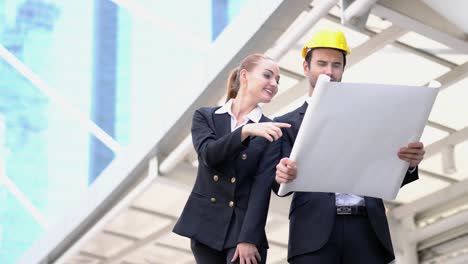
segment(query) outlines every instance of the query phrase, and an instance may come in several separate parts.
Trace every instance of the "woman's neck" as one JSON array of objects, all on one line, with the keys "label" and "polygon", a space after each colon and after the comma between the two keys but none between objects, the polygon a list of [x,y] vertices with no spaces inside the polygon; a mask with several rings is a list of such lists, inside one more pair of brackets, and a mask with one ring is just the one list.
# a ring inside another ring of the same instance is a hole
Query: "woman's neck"
[{"label": "woman's neck", "polygon": [[231,111],[238,121],[243,121],[246,116],[254,109],[257,107],[257,103],[243,96],[238,94],[238,96],[234,99],[232,104]]}]

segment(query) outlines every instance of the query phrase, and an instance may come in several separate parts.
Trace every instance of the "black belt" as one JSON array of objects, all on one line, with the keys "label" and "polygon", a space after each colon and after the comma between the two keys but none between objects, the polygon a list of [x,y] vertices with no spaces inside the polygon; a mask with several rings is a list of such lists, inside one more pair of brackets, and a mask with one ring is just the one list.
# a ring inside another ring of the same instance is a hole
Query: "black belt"
[{"label": "black belt", "polygon": [[336,211],[337,215],[367,215],[366,207],[364,206],[336,206]]}]

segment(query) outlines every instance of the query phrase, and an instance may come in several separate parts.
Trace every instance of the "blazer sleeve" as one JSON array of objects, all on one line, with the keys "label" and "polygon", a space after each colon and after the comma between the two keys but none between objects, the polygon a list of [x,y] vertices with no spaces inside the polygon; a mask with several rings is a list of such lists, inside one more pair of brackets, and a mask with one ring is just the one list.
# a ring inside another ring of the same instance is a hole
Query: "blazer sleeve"
[{"label": "blazer sleeve", "polygon": [[198,155],[199,160],[209,167],[213,167],[229,159],[233,159],[243,150],[248,147],[250,140],[250,136],[241,143],[241,132],[242,127],[240,127],[234,131],[218,138],[214,129],[213,123],[208,122],[207,115],[198,110],[194,114],[192,122],[192,127],[191,131],[193,144]]},{"label": "blazer sleeve", "polygon": [[[278,164],[281,159],[285,157],[289,157],[291,153],[293,145],[294,144],[291,136],[290,133],[293,133],[289,127],[289,129],[287,128],[288,129],[283,129],[283,135],[279,141],[280,141],[279,145],[280,145],[278,150],[279,156],[274,168],[273,169],[273,175],[277,174],[276,173],[276,164]],[[278,196],[283,197],[284,197],[291,195],[294,192],[290,192],[283,195],[279,195],[278,193],[280,185],[275,181],[277,180],[273,180],[272,187],[273,192]],[[275,121],[280,122],[287,122],[286,120],[276,119],[275,120]]]},{"label": "blazer sleeve", "polygon": [[268,144],[260,159],[258,168],[254,179],[249,198],[248,205],[239,236],[238,243],[244,242],[254,244],[258,247],[261,246],[265,239],[264,235],[266,222],[270,203],[271,190],[275,175],[276,167],[280,157],[280,140],[278,140]]},{"label": "blazer sleeve", "polygon": [[402,187],[407,184],[417,180],[419,179],[418,170],[418,168],[416,168],[412,173],[408,171],[407,171],[402,183],[401,187]]}]

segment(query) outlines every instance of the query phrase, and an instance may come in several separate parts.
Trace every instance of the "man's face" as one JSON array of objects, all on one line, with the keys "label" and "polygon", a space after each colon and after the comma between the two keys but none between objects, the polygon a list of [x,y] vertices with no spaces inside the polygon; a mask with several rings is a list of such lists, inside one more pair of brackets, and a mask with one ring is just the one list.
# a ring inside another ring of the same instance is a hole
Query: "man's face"
[{"label": "man's face", "polygon": [[324,48],[318,48],[311,51],[313,52],[309,66],[305,60],[303,63],[303,67],[306,78],[308,78],[310,86],[309,89],[309,96],[311,96],[319,75],[324,74],[328,75],[332,81],[340,82],[341,81],[344,70],[343,53],[339,51],[334,49]]}]

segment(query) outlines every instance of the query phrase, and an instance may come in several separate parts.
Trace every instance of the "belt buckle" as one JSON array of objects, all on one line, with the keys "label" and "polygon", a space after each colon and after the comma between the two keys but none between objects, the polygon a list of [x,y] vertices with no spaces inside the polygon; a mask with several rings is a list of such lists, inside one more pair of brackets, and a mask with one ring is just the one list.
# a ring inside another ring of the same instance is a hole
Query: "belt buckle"
[{"label": "belt buckle", "polygon": [[340,215],[351,215],[352,213],[352,208],[348,206],[339,206],[341,207],[337,207],[337,214]]}]

